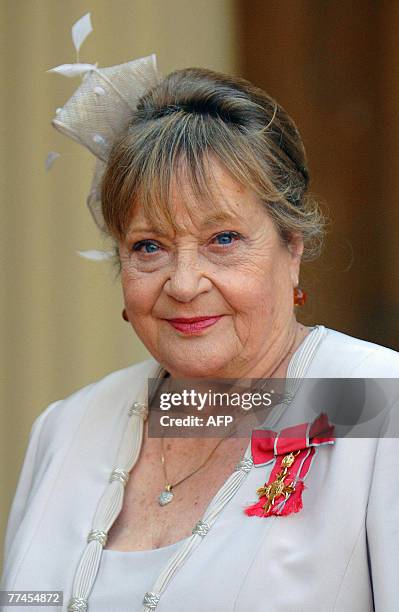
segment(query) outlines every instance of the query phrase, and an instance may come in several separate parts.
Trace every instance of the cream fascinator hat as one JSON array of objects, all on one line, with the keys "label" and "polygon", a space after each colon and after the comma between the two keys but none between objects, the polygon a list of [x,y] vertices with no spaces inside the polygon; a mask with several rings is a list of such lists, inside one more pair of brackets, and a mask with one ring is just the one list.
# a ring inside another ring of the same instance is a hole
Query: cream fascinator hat
[{"label": "cream fascinator hat", "polygon": [[[160,81],[161,77],[157,69],[155,54],[110,67],[98,68],[97,64],[79,63],[79,50],[86,37],[93,31],[89,12],[72,26],[71,33],[78,60],[72,64],[65,64],[52,68],[48,72],[60,74],[67,77],[82,76],[82,83],[63,107],[57,109],[52,124],[57,130],[81,144],[91,151],[96,158],[95,170],[87,200],[87,204],[96,224],[102,232],[106,230],[101,208],[100,184],[112,146],[128,127],[132,112],[136,109],[139,98],[149,89]],[[48,170],[61,154],[51,151],[47,156],[46,169]]]}]

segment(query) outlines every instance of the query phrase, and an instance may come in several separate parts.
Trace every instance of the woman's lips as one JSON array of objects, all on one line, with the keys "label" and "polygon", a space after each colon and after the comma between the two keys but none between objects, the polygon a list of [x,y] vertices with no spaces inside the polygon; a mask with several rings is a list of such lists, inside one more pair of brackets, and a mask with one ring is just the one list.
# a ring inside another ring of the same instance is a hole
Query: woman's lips
[{"label": "woman's lips", "polygon": [[169,323],[176,329],[186,334],[196,334],[209,327],[216,323],[223,315],[219,315],[217,316],[210,316],[190,318],[183,318],[167,319],[168,323]]}]

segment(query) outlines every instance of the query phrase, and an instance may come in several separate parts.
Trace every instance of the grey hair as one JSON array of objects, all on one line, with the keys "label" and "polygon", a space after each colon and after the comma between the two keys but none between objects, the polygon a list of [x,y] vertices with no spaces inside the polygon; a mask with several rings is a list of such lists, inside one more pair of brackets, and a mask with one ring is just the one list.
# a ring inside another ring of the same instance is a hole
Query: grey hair
[{"label": "grey hair", "polygon": [[312,259],[320,253],[324,233],[325,219],[317,201],[308,194],[309,175],[303,143],[295,123],[282,107],[265,92],[243,79],[200,68],[188,68],[172,72],[141,97],[125,134],[113,147],[102,182],[102,211],[110,235],[117,240],[125,236],[134,207],[139,203],[150,221],[175,227],[175,221],[171,213],[169,193],[172,178],[189,185],[194,195],[212,202],[212,183],[209,179],[212,156],[216,156],[233,177],[256,193],[272,218],[284,242],[288,244],[294,232],[300,233],[304,242],[304,259]]}]

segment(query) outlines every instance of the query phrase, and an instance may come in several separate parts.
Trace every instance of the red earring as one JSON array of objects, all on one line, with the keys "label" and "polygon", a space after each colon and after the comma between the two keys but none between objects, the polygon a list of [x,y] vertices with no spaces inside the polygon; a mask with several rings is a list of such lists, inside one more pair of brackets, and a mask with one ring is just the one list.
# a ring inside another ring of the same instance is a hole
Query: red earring
[{"label": "red earring", "polygon": [[295,286],[294,291],[294,305],[298,306],[302,306],[304,305],[306,301],[307,295],[303,290]]},{"label": "red earring", "polygon": [[125,307],[122,312],[122,317],[126,322],[130,322],[129,321]]}]

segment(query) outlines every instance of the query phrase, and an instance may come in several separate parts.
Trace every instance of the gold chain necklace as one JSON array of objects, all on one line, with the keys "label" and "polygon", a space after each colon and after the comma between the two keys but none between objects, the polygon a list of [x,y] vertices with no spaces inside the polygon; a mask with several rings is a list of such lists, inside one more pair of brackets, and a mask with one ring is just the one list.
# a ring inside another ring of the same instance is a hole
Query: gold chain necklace
[{"label": "gold chain necklace", "polygon": [[[165,486],[163,490],[158,497],[158,499],[160,506],[164,506],[171,502],[174,496],[172,489],[177,487],[180,484],[195,474],[206,465],[218,447],[225,438],[222,437],[202,464],[198,467],[192,472],[181,479],[174,483],[170,483],[167,475],[165,458],[164,451],[164,438],[162,438],[161,445],[162,445],[161,456],[161,461],[163,469],[165,482]],[[229,437],[233,434],[231,434],[226,437]]]},{"label": "gold chain necklace", "polygon": [[[167,475],[164,451],[164,439],[162,436],[161,443],[161,459],[164,475],[165,485],[163,490],[158,497],[159,506],[165,506],[173,500],[174,496],[172,489],[176,487],[194,475],[205,466],[221,443],[226,438],[221,438],[203,463],[192,472],[181,479],[174,483],[170,483]],[[287,356],[284,356],[280,363],[270,376],[271,377]],[[234,427],[228,438],[232,435],[233,431],[236,431],[236,427]],[[292,346],[295,345],[296,338],[295,336]],[[291,349],[288,354],[294,351]]]}]

